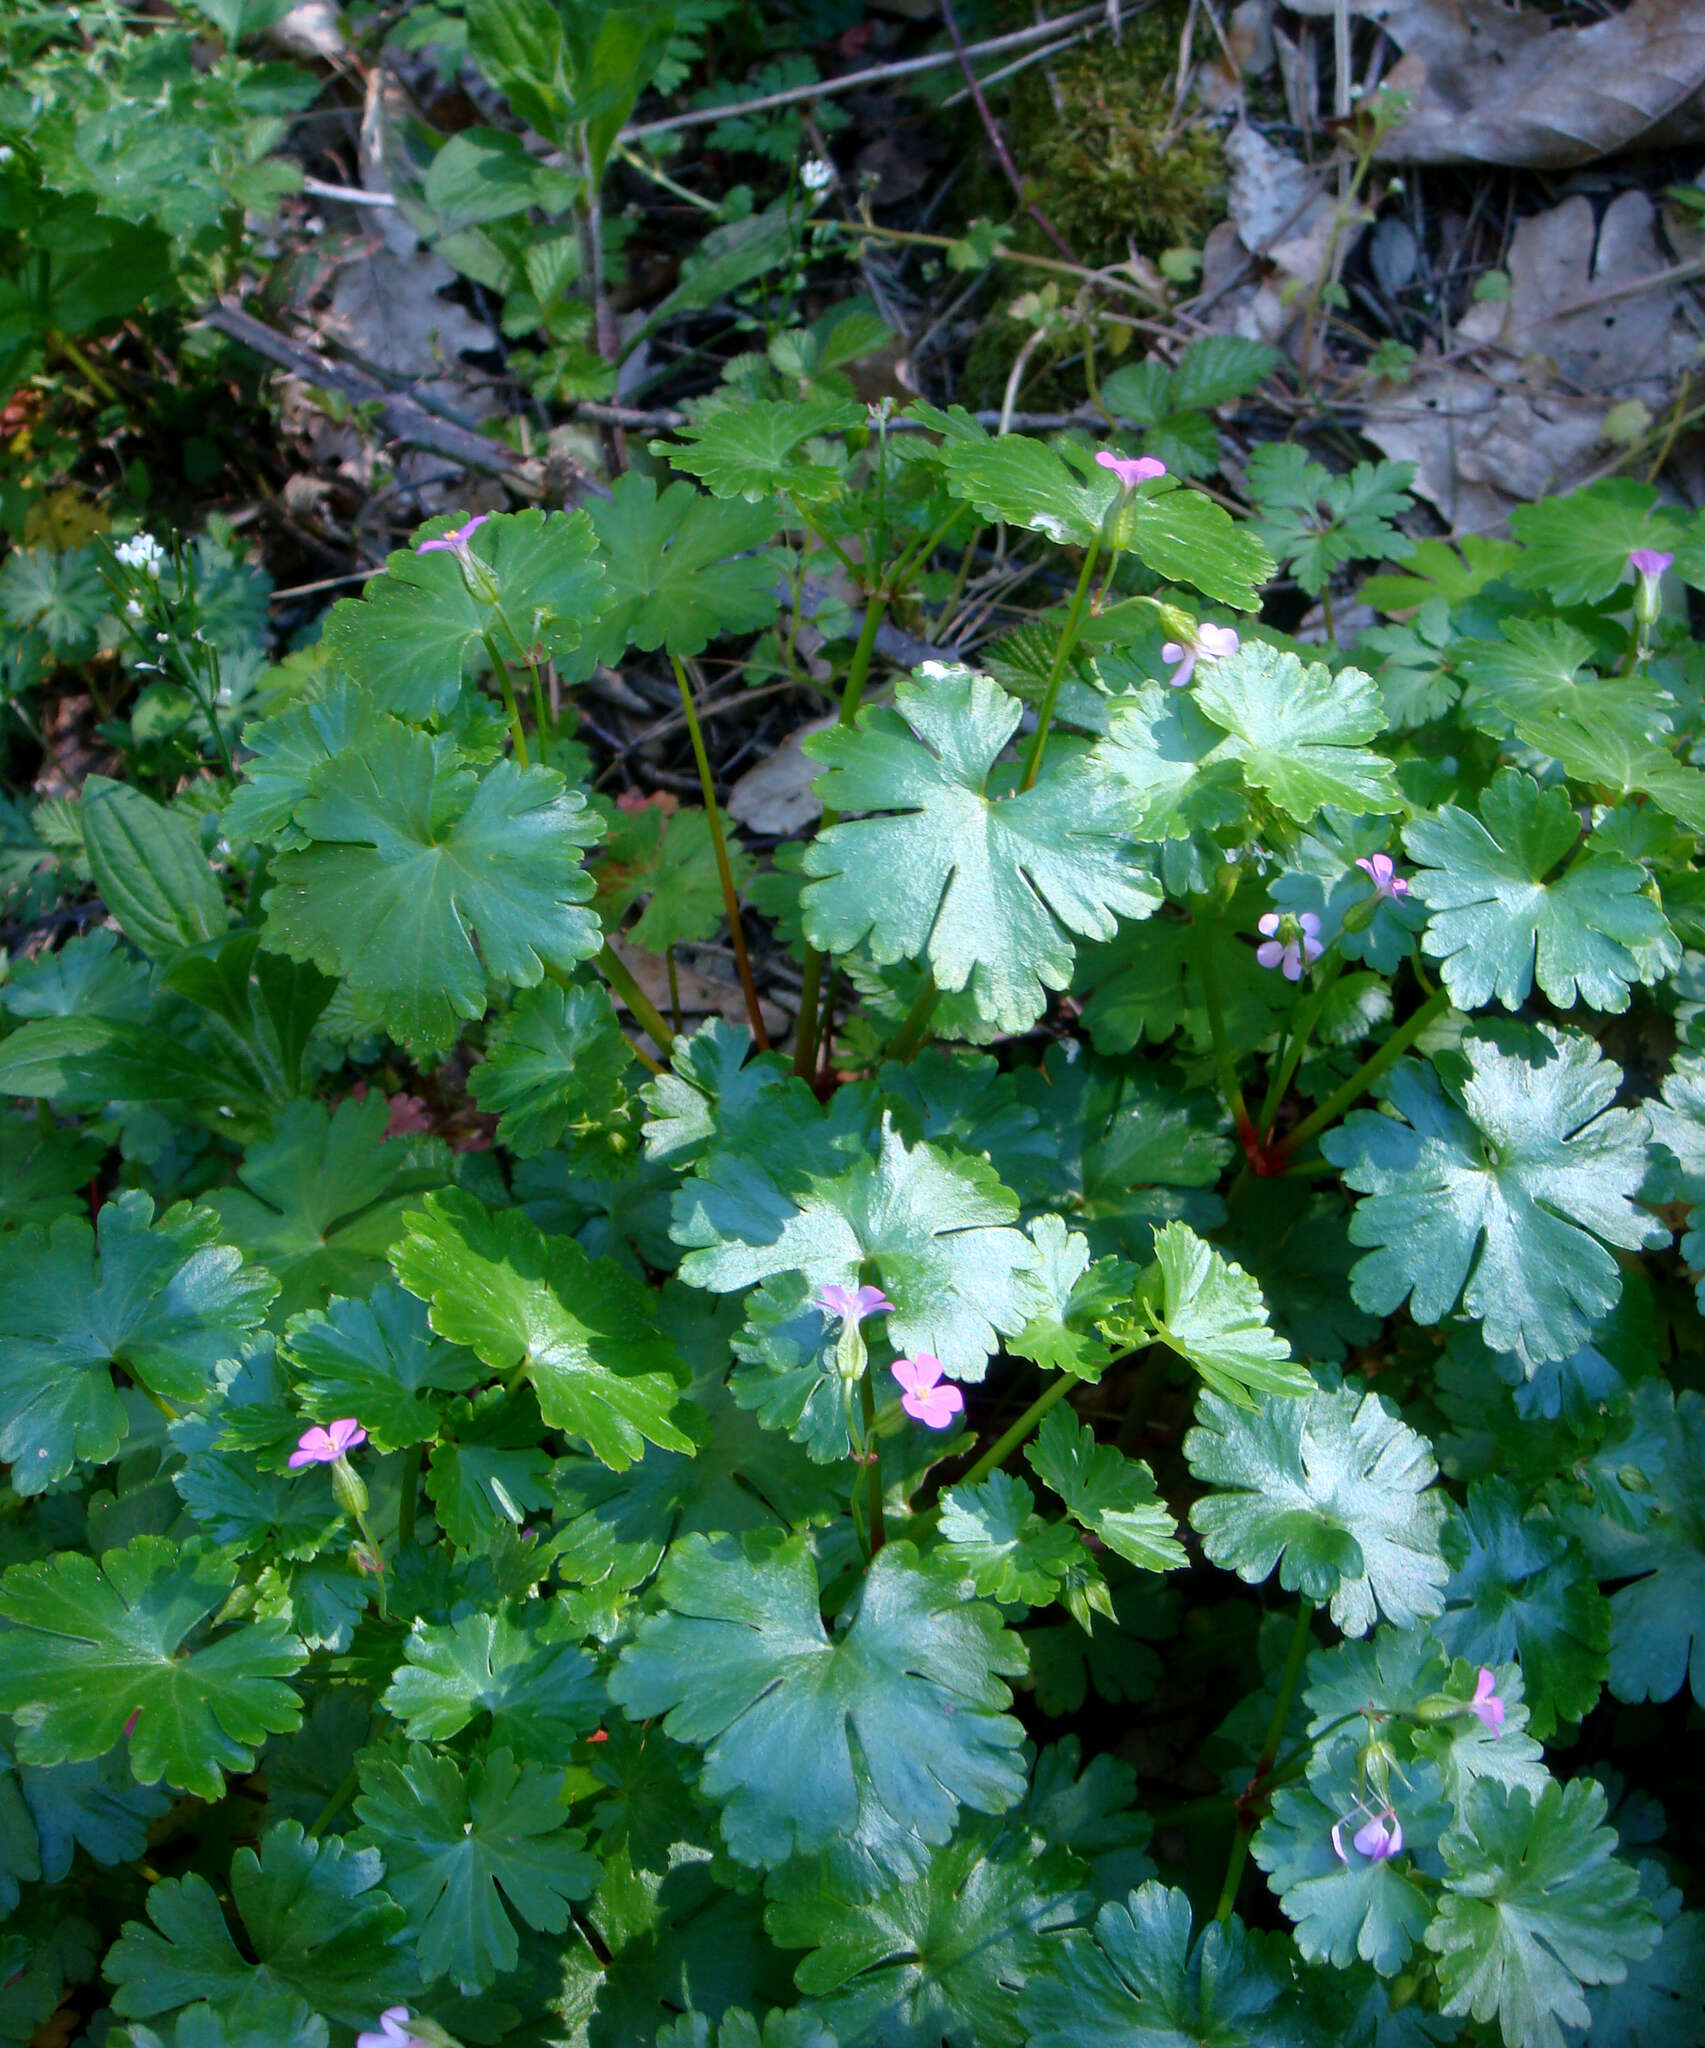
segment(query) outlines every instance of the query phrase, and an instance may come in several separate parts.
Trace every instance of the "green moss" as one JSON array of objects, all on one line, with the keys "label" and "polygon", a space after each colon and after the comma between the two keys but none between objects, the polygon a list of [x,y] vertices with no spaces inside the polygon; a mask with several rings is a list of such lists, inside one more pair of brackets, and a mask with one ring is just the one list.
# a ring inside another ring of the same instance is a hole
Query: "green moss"
[{"label": "green moss", "polygon": [[1124,259],[1132,242],[1150,254],[1176,246],[1197,246],[1223,213],[1225,170],[1218,134],[1196,121],[1171,122],[1184,8],[1170,1],[1127,22],[1120,45],[1103,35],[1050,66],[1061,103],[1057,108],[1048,77],[1039,66],[1015,82],[1010,121],[1014,154],[1042,209],[1086,263]]}]

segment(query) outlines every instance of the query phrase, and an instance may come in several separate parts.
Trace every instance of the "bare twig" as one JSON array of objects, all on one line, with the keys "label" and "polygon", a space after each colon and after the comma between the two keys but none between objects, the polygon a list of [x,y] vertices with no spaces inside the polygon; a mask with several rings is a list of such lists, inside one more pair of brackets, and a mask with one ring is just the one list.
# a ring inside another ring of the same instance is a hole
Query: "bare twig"
[{"label": "bare twig", "polygon": [[232,303],[220,301],[204,313],[197,324],[215,329],[266,359],[321,388],[338,390],[360,402],[375,402],[384,431],[399,441],[432,450],[467,467],[522,480],[523,458],[500,443],[435,415],[408,393],[391,390],[366,372],[338,362],[291,340]]},{"label": "bare twig", "polygon": [[1078,261],[1075,252],[1037,203],[1028,195],[1022,178],[973,68],[968,48],[964,41],[951,0],[939,0],[941,14],[951,39],[969,92],[976,107],[986,134],[1017,199],[1064,259],[1074,264]]},{"label": "bare twig", "polygon": [[[693,110],[624,128],[618,139],[625,143],[687,127],[703,125],[855,90],[959,63],[958,53],[949,49],[884,64],[737,102]],[[1054,19],[967,46],[967,54],[974,58],[1022,48],[1108,16],[1106,0],[1098,0],[1098,4],[1081,7]]]}]

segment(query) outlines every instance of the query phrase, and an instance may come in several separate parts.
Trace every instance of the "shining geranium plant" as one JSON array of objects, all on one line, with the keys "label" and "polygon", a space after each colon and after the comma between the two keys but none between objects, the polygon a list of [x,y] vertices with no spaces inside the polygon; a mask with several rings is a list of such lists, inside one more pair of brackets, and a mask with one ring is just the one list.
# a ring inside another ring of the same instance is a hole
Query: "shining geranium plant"
[{"label": "shining geranium plant", "polygon": [[[1252,521],[1142,447],[992,433],[962,409],[866,407],[801,344],[784,388],[726,386],[586,506],[430,518],[244,708],[179,789],[90,774],[60,823],[66,905],[0,986],[6,1150],[0,1265],[0,1446],[11,1488],[0,1596],[0,2036],[121,2048],[1162,2048],[1601,2048],[1705,2041],[1705,1924],[1697,1907],[1698,1717],[1704,1708],[1705,716],[1684,593],[1705,589],[1705,524],[1616,479],[1518,513],[1505,544],[1421,543],[1401,464],[1334,477],[1292,448],[1251,463]],[[795,707],[810,788],[783,835],[739,829],[701,657]],[[650,751],[610,752],[578,692],[616,668],[671,696],[691,770],[652,787]],[[1283,630],[1275,550],[1309,593],[1378,557],[1361,595],[1384,621],[1346,651]],[[115,592],[171,632],[194,550],[137,535],[112,553]],[[1025,620],[948,644],[944,597],[984,559],[1023,563]],[[601,131],[568,29],[534,109],[584,156]],[[845,614],[805,666],[794,603],[832,562]],[[523,81],[532,58],[468,0],[469,47]]]}]

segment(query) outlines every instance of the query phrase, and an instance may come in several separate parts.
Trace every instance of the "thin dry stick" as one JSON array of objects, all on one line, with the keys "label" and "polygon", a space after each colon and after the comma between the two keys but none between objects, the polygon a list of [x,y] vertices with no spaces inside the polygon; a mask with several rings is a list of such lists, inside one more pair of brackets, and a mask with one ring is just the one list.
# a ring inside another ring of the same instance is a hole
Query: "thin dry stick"
[{"label": "thin dry stick", "polygon": [[[1063,37],[1055,44],[1027,53],[994,71],[982,76],[979,82],[985,90],[1038,64],[1046,64],[1065,51],[1082,43],[1100,30],[1098,22],[1087,29]],[[940,102],[944,111],[961,104],[972,96],[968,87],[960,87]]]},{"label": "thin dry stick", "polygon": [[1073,249],[1034,200],[1028,197],[1020,174],[976,75],[954,11],[952,0],[939,0],[942,17],[954,46],[966,84],[989,140],[1015,195],[1063,258],[1075,264],[1078,260]]},{"label": "thin dry stick", "polygon": [[[708,125],[733,116],[744,116],[810,100],[844,93],[959,63],[958,53],[949,49],[871,67],[735,103],[694,110],[623,128],[618,139],[625,143],[687,127]],[[1107,17],[1105,4],[1083,7],[1031,27],[967,45],[967,54],[973,58],[995,55],[1047,41],[1063,32]]]}]

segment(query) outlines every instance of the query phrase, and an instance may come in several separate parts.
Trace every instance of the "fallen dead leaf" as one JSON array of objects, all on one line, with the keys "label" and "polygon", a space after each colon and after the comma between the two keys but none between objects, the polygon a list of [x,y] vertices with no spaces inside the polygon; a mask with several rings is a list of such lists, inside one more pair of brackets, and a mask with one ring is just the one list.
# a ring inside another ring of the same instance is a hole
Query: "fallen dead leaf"
[{"label": "fallen dead leaf", "polygon": [[332,0],[296,0],[296,4],[267,30],[269,37],[296,55],[310,58],[333,59],[342,55],[347,47],[340,24],[338,10]]},{"label": "fallen dead leaf", "polygon": [[1575,487],[1604,464],[1611,404],[1641,403],[1655,416],[1667,403],[1680,377],[1699,360],[1700,344],[1678,307],[1673,279],[1642,292],[1625,289],[1666,266],[1655,235],[1655,210],[1644,193],[1632,189],[1616,197],[1595,229],[1591,202],[1582,194],[1520,223],[1506,261],[1512,287],[1507,301],[1475,304],[1457,326],[1457,345],[1478,349],[1472,365],[1423,365],[1407,387],[1389,387],[1368,406],[1362,430],[1387,456],[1417,464],[1416,490],[1454,524],[1482,532],[1499,526],[1514,504]]},{"label": "fallen dead leaf", "polygon": [[1413,96],[1407,119],[1383,139],[1377,154],[1390,161],[1469,162],[1560,169],[1633,146],[1687,147],[1705,137],[1705,8],[1696,0],[1635,0],[1625,11],[1584,27],[1556,27],[1540,7],[1512,7],[1495,0],[1286,0],[1300,14],[1329,17],[1346,3],[1351,13],[1378,23],[1405,54],[1384,82]]},{"label": "fallen dead leaf", "polygon": [[780,838],[793,837],[821,816],[822,806],[811,785],[822,765],[803,755],[801,743],[807,737],[837,723],[831,715],[807,723],[788,736],[775,751],[743,774],[730,789],[726,805],[728,812],[753,833]]},{"label": "fallen dead leaf", "polygon": [[[731,970],[728,978],[702,971],[677,952],[677,981],[683,1018],[720,1016],[737,1023],[749,1021],[742,991]],[[671,1000],[666,961],[615,938],[611,939],[612,950],[634,976],[644,994],[666,1018],[670,1015]],[[759,1009],[772,1040],[779,1040],[792,1023],[788,1013],[760,997]]]}]

